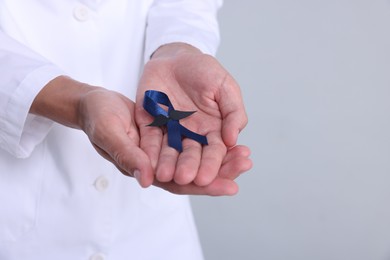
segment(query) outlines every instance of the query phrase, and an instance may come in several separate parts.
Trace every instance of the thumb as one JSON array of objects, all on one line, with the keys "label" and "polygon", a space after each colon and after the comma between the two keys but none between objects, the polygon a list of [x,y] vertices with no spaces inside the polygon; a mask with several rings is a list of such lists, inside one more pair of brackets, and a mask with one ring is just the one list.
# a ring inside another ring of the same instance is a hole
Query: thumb
[{"label": "thumb", "polygon": [[137,146],[133,145],[127,147],[123,150],[121,155],[117,155],[115,160],[117,165],[129,175],[135,177],[141,187],[145,188],[149,186],[153,183],[154,179],[154,175],[151,163],[149,158],[144,151]]},{"label": "thumb", "polygon": [[224,142],[226,146],[231,147],[236,144],[239,132],[247,125],[248,120],[239,86],[233,78],[228,74],[222,84],[222,88],[221,88],[219,97],[218,101],[222,117],[222,137]]},{"label": "thumb", "polygon": [[111,162],[125,175],[135,177],[141,186],[145,188],[151,185],[154,180],[154,174],[150,159],[144,151],[138,147],[138,138],[130,136],[122,131],[120,134],[114,134],[108,135],[104,138],[105,142],[91,142],[100,155]]}]

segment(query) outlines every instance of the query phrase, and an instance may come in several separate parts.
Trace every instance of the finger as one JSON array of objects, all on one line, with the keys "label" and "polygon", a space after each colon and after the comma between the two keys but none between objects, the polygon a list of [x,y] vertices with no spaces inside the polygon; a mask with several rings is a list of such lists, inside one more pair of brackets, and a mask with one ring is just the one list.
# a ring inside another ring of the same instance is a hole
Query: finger
[{"label": "finger", "polygon": [[140,132],[140,148],[149,156],[153,169],[156,169],[157,164],[161,149],[162,145],[163,133],[162,128],[146,126],[152,122],[153,118],[143,109],[143,107],[137,104],[136,111],[135,115],[137,124]]},{"label": "finger", "polygon": [[220,177],[229,179],[233,180],[243,173],[251,169],[253,164],[250,158],[250,151],[248,147],[240,145],[241,146],[236,146],[228,150],[227,154],[225,157],[220,170],[218,174]]},{"label": "finger", "polygon": [[[153,171],[149,159],[145,153],[140,149],[136,146],[130,146],[113,154],[117,154],[113,156],[106,152],[97,145],[93,144],[98,153],[103,157],[115,165],[122,174],[132,177],[136,177],[138,182],[142,187],[146,187],[150,186],[153,182]],[[138,171],[138,176],[134,176],[134,172]]]},{"label": "finger", "polygon": [[103,150],[99,147],[93,144],[94,148],[96,149],[99,154],[107,160],[109,161],[116,166],[116,167],[123,175],[131,177],[134,177],[134,173],[132,171],[131,173],[127,172],[118,165],[109,154],[108,154]]},{"label": "finger", "polygon": [[189,139],[184,139],[182,143],[183,145],[183,152],[180,154],[176,165],[176,169],[174,177],[174,181],[178,184],[183,185],[188,184],[194,180],[198,172],[201,158],[202,148],[201,144],[193,140]]},{"label": "finger", "polygon": [[251,151],[249,148],[249,147],[242,145],[239,145],[229,148],[225,157],[222,164],[223,164],[229,161],[234,158],[241,157],[247,157],[247,158],[251,155]]},{"label": "finger", "polygon": [[206,186],[199,186],[192,183],[185,185],[179,185],[175,182],[161,183],[155,180],[154,185],[172,193],[182,195],[198,195],[221,196],[228,196],[235,195],[238,191],[238,185],[233,181],[228,179],[216,178],[210,185]]},{"label": "finger", "polygon": [[146,187],[150,186],[153,182],[154,178],[153,170],[148,156],[143,150],[136,146],[127,146],[115,153],[114,158],[118,166],[126,172],[132,176],[136,177],[141,187]]},{"label": "finger", "polygon": [[227,149],[222,140],[219,132],[212,132],[207,135],[208,141],[208,145],[203,146],[202,155],[199,169],[198,173],[194,181],[196,185],[202,186],[206,186],[210,184],[216,177],[218,173],[222,163],[223,159],[226,155]]},{"label": "finger", "polygon": [[179,155],[177,151],[173,148],[168,146],[168,136],[167,134],[163,136],[163,141],[161,150],[157,165],[156,172],[156,177],[158,181],[163,182],[169,182],[173,180],[176,166],[176,163]]},{"label": "finger", "polygon": [[221,112],[223,120],[222,125],[222,137],[225,143],[229,147],[233,146],[236,144],[239,132],[246,126],[248,121],[241,94],[239,86],[231,76],[227,75],[224,81],[220,90],[220,95],[217,96],[217,101],[220,107]]},{"label": "finger", "polygon": [[243,173],[248,171],[252,168],[253,164],[251,159],[247,158],[243,157],[245,158],[239,157],[241,158],[235,158],[231,160],[222,166],[219,172],[219,176],[227,179],[234,180]]},{"label": "finger", "polygon": [[152,166],[149,158],[145,152],[138,147],[138,134],[135,129],[133,129],[127,133],[122,130],[122,128],[118,128],[111,132],[104,134],[104,137],[100,139],[100,143],[94,143],[94,146],[100,148],[96,150],[105,158],[114,162],[115,165],[131,176],[136,173],[138,181],[142,187],[148,187],[153,183],[154,177]]},{"label": "finger", "polygon": [[162,145],[163,133],[161,129],[154,127],[141,127],[140,130],[140,147],[149,157],[153,168],[156,168],[161,149]]}]

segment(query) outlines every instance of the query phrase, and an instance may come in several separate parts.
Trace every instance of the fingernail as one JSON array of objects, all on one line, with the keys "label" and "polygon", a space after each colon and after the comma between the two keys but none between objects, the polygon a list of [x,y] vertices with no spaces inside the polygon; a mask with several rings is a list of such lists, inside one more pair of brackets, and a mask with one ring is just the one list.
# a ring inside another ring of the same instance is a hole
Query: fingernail
[{"label": "fingernail", "polygon": [[141,186],[141,174],[139,170],[134,170],[133,174],[136,179]]}]

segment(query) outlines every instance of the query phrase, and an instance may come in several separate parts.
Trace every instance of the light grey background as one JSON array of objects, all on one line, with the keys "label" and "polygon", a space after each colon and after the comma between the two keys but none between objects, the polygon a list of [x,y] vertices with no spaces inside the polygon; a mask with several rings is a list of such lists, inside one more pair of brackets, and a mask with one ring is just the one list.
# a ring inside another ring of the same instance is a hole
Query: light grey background
[{"label": "light grey background", "polygon": [[234,197],[214,198],[192,197],[195,214],[204,251],[207,260],[285,260],[380,260],[390,259],[390,2],[383,0],[253,0],[238,1],[226,0],[220,15],[222,42],[218,57],[225,67],[229,69],[241,85],[250,120],[248,127],[242,134],[240,142],[249,145],[253,152],[254,169],[239,178],[240,194]]}]

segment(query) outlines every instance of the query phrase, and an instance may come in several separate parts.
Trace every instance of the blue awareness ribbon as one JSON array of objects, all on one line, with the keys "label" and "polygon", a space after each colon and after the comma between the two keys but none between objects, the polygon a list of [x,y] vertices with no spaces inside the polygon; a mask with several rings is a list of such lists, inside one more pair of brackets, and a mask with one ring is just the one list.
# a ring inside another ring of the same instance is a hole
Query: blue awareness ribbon
[{"label": "blue awareness ribbon", "polygon": [[[204,145],[208,144],[206,136],[200,135],[196,133],[191,131],[180,124],[179,120],[189,116],[196,111],[183,111],[175,110],[167,95],[162,92],[154,90],[147,90],[145,93],[143,104],[144,109],[151,115],[154,117],[154,121],[147,126],[156,126],[158,127],[166,125],[167,126],[168,140],[168,145],[173,148],[180,152],[183,150],[182,145],[182,136],[189,138],[198,142]],[[159,104],[164,105],[168,107],[168,111],[164,110]]]}]

